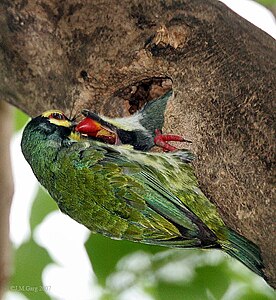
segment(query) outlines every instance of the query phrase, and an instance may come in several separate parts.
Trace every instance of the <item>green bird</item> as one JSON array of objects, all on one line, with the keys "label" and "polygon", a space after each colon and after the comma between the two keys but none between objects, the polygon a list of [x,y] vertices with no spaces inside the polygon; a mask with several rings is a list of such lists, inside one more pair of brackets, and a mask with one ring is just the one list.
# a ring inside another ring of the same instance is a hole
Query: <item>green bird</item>
[{"label": "green bird", "polygon": [[52,197],[57,203],[61,211],[93,231],[117,239],[122,239],[149,244],[180,248],[215,248],[220,249],[239,260],[258,275],[263,276],[261,255],[257,246],[225,225],[216,208],[201,191],[190,163],[193,159],[192,154],[186,150],[164,153],[153,153],[138,151],[124,145],[119,146],[107,144],[91,139],[86,139],[74,130],[74,124],[61,111],[48,111],[31,120],[24,129],[21,145],[24,156],[30,165],[39,182],[46,188]]}]

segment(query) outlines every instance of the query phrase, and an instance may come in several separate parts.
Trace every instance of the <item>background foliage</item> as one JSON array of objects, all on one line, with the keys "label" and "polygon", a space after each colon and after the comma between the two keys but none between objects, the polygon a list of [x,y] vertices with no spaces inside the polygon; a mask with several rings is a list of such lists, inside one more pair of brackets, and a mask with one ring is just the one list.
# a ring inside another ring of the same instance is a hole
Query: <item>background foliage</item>
[{"label": "background foliage", "polygon": [[263,5],[269,7],[274,6],[276,3],[276,1],[274,0],[259,0],[255,2],[258,2]]}]

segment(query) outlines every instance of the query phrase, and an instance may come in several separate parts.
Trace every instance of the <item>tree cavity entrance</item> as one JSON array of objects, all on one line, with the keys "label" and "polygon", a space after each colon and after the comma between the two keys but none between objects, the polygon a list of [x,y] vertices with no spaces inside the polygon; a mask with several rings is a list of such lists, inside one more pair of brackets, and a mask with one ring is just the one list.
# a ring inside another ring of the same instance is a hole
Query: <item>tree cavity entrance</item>
[{"label": "tree cavity entrance", "polygon": [[116,96],[122,97],[124,100],[128,101],[128,113],[133,114],[139,110],[148,102],[152,100],[156,99],[160,97],[172,89],[172,80],[167,77],[154,77],[150,78],[144,79],[134,84],[133,84],[122,90],[120,90]]}]

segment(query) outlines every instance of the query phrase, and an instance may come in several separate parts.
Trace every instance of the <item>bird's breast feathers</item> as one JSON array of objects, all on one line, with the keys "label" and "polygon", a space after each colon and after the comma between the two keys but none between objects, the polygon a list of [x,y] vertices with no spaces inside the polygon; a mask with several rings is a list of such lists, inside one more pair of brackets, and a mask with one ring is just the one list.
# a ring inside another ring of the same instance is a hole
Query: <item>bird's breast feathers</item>
[{"label": "bird's breast feathers", "polygon": [[139,114],[135,114],[133,115],[128,117],[120,118],[114,118],[114,119],[103,116],[101,116],[102,119],[107,122],[117,127],[118,128],[125,130],[130,131],[136,130],[147,131],[145,127],[143,127],[140,121],[142,117],[143,116]]}]

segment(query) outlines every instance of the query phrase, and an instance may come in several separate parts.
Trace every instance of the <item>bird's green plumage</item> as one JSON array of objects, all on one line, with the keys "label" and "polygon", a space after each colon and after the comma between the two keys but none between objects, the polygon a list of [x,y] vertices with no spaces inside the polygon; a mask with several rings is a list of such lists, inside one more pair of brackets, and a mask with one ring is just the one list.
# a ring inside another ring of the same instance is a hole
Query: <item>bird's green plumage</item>
[{"label": "bird's green plumage", "polygon": [[52,124],[44,117],[37,117],[28,124],[24,131],[21,144],[23,153],[41,184],[47,189],[62,211],[91,230],[115,238],[174,247],[221,248],[244,263],[254,271],[261,275],[261,269],[262,265],[257,246],[226,227],[215,207],[200,190],[190,163],[192,156],[188,151],[180,151],[172,153],[149,153],[132,150],[121,146],[108,145],[91,140],[77,142],[69,138],[70,129]]}]

